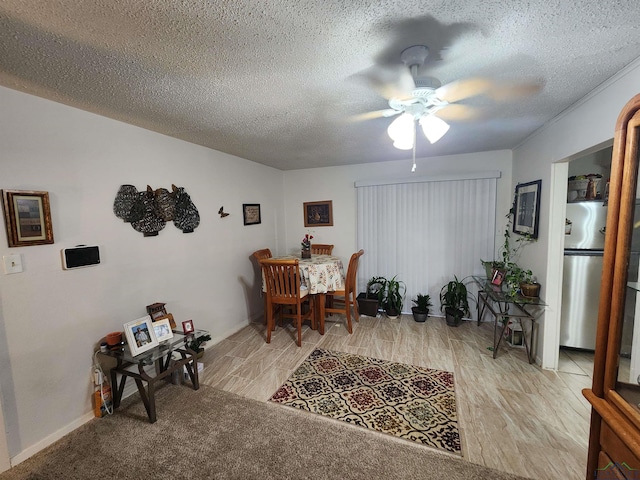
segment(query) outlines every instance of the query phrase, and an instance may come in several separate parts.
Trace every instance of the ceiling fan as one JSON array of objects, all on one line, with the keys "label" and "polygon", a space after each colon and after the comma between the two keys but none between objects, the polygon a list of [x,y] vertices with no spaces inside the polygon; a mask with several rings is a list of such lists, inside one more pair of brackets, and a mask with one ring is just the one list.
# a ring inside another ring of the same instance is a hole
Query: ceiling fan
[{"label": "ceiling fan", "polygon": [[421,127],[426,137],[432,144],[438,141],[450,129],[446,120],[470,120],[479,117],[480,112],[471,106],[455,103],[461,100],[478,95],[484,95],[500,101],[531,94],[540,90],[540,83],[513,84],[499,84],[484,78],[474,78],[452,82],[442,86],[438,80],[432,77],[419,76],[419,71],[430,53],[426,45],[415,45],[402,50],[400,58],[406,67],[398,68],[376,66],[372,67],[361,74],[374,90],[387,99],[390,108],[359,115],[354,118],[360,120],[399,115],[388,127],[387,132],[394,142],[396,148],[404,150],[415,149],[415,138],[418,123]]}]

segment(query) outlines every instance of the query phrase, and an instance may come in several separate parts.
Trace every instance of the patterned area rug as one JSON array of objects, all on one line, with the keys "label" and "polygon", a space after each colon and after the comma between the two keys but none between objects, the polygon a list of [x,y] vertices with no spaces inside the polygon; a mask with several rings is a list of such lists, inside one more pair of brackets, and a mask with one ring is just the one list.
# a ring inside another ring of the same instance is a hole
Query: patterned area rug
[{"label": "patterned area rug", "polygon": [[269,400],[275,402],[305,410],[455,453],[461,454],[460,439],[457,421],[453,373],[386,361],[353,354],[316,349]]}]

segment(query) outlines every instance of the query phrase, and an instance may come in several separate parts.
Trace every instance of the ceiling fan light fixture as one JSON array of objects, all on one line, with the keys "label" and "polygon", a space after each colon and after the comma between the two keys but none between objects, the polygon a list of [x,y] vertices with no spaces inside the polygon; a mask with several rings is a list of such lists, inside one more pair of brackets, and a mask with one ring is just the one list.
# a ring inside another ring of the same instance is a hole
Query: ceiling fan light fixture
[{"label": "ceiling fan light fixture", "polygon": [[419,122],[425,135],[431,144],[434,144],[446,134],[450,127],[445,121],[434,115],[425,115],[420,118]]},{"label": "ceiling fan light fixture", "polygon": [[413,139],[408,139],[410,140],[398,140],[394,141],[393,146],[398,149],[403,150],[410,150],[413,148],[414,144],[415,143]]},{"label": "ceiling fan light fixture", "polygon": [[403,113],[393,120],[387,129],[387,132],[390,138],[394,140],[403,140],[413,135],[414,125],[414,116],[408,113]]}]

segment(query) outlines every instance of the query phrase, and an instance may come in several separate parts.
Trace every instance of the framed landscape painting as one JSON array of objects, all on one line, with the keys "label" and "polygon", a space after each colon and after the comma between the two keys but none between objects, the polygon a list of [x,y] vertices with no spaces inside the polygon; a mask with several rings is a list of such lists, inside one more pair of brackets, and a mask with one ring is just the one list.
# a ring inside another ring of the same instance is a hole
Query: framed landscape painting
[{"label": "framed landscape painting", "polygon": [[54,244],[49,198],[48,191],[34,191],[2,190],[5,223],[9,247],[15,247],[48,244]]}]

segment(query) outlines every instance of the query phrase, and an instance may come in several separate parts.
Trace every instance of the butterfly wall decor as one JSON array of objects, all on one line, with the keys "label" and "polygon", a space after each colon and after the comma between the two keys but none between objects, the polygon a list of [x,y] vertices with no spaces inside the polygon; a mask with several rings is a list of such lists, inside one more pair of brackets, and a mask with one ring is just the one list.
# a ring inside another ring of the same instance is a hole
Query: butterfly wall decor
[{"label": "butterfly wall decor", "polygon": [[221,206],[218,212],[221,218],[223,218],[230,215],[228,214],[230,213],[225,213],[223,210],[224,208],[225,207]]}]

